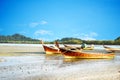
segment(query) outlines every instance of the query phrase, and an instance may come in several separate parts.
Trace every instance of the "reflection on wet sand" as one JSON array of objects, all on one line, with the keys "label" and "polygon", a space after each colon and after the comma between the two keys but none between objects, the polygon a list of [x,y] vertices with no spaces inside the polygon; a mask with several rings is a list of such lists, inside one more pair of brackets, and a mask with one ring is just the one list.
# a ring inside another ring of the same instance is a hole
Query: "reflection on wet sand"
[{"label": "reflection on wet sand", "polygon": [[83,61],[87,62],[91,61],[95,62],[98,61],[102,61],[109,60],[113,60],[111,59],[75,59],[67,58],[62,59],[65,61],[63,62],[75,62],[80,61],[78,62]]},{"label": "reflection on wet sand", "polygon": [[60,54],[45,54],[46,61],[47,60],[58,60],[63,59],[63,56]]},{"label": "reflection on wet sand", "polygon": [[62,54],[45,54],[46,61],[47,60],[61,60],[62,58],[63,62],[75,62],[80,61],[78,62],[83,61],[87,61],[85,62],[91,61],[95,61],[93,62],[98,61],[102,61],[109,60],[113,60],[115,58],[102,59],[88,59],[82,58],[84,59],[72,58],[64,58]]}]

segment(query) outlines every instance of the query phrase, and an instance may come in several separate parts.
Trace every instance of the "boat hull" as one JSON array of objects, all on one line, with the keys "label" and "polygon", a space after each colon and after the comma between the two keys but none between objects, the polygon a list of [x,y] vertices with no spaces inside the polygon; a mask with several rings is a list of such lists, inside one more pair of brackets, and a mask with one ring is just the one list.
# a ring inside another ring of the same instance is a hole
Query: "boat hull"
[{"label": "boat hull", "polygon": [[51,47],[50,47],[43,45],[44,50],[46,53],[47,54],[60,54],[60,53],[59,49],[58,49]]},{"label": "boat hull", "polygon": [[103,46],[107,52],[120,52],[120,49],[118,48],[113,48],[105,46]]},{"label": "boat hull", "polygon": [[83,48],[83,50],[93,50],[95,48],[91,47],[85,47],[87,48]]},{"label": "boat hull", "polygon": [[103,59],[110,58],[114,58],[115,54],[113,53],[108,54],[100,53],[86,53],[78,51],[67,50],[63,48],[60,48],[61,53],[63,54],[65,58],[82,58],[86,59],[84,58],[89,59]]}]

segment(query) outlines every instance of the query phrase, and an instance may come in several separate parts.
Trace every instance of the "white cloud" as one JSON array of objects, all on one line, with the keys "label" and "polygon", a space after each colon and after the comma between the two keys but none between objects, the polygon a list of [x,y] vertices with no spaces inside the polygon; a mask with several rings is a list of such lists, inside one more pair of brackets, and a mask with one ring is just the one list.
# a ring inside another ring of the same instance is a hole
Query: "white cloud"
[{"label": "white cloud", "polygon": [[94,32],[91,32],[90,35],[91,37],[95,37],[99,35],[98,34]]},{"label": "white cloud", "polygon": [[52,35],[54,34],[50,31],[46,30],[38,30],[33,33],[37,36],[40,35]]},{"label": "white cloud", "polygon": [[19,31],[21,32],[17,32],[19,33],[25,35],[23,34],[28,34],[28,31]]},{"label": "white cloud", "polygon": [[33,22],[28,25],[31,27],[37,27],[39,25],[44,25],[48,23],[49,22],[43,20],[39,22]]},{"label": "white cloud", "polygon": [[54,35],[53,32],[46,30],[38,30],[34,32],[34,37],[35,37],[40,40],[49,41],[53,40],[54,37],[52,36]]},{"label": "white cloud", "polygon": [[41,38],[37,38],[37,39],[45,41],[53,41],[51,39],[43,37],[39,37]]},{"label": "white cloud", "polygon": [[35,22],[33,22],[28,25],[31,27],[35,27],[39,25],[39,23]]},{"label": "white cloud", "polygon": [[74,35],[74,36],[79,38],[83,40],[97,40],[94,38],[98,36],[98,34],[94,32],[89,32],[91,33],[82,33],[78,34],[78,33]]},{"label": "white cloud", "polygon": [[39,23],[42,25],[44,25],[48,23],[48,22],[43,20]]}]

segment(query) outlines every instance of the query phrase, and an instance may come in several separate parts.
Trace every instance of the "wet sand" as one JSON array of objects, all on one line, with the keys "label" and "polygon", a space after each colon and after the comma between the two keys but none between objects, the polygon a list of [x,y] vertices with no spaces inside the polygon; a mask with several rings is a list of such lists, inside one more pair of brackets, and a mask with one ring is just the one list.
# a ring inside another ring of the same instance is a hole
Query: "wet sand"
[{"label": "wet sand", "polygon": [[46,55],[44,52],[44,48],[43,50],[42,46],[20,46],[11,46],[7,45],[1,46],[0,44],[0,80],[120,80],[120,55],[117,55],[120,53],[117,53],[116,57],[113,59],[73,59],[64,59],[62,55]]}]

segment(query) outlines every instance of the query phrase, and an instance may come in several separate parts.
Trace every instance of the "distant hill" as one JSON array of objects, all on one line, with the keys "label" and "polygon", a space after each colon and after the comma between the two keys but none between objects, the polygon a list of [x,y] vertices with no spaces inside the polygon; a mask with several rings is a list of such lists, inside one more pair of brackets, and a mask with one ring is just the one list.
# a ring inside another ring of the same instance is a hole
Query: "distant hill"
[{"label": "distant hill", "polygon": [[83,41],[81,39],[69,37],[65,37],[67,38],[63,38],[60,40],[56,40],[59,41],[61,43],[68,44],[72,44],[70,43],[75,44],[81,44]]},{"label": "distant hill", "polygon": [[116,38],[115,41],[116,41],[120,40],[120,36]]},{"label": "distant hill", "polygon": [[0,35],[0,42],[2,43],[7,42],[20,41],[24,41],[22,42],[29,41],[40,41],[37,39],[33,39],[29,37],[23,36],[25,35],[17,34],[12,34],[14,35],[10,35],[4,36],[5,35]]},{"label": "distant hill", "polygon": [[59,40],[56,40],[60,42],[58,43],[65,44],[81,44],[82,43],[91,44],[104,45],[102,44],[107,45],[120,45],[120,37],[119,37],[114,40],[83,40],[78,38],[74,38],[70,37],[72,38],[65,37],[67,38],[63,38]]}]

